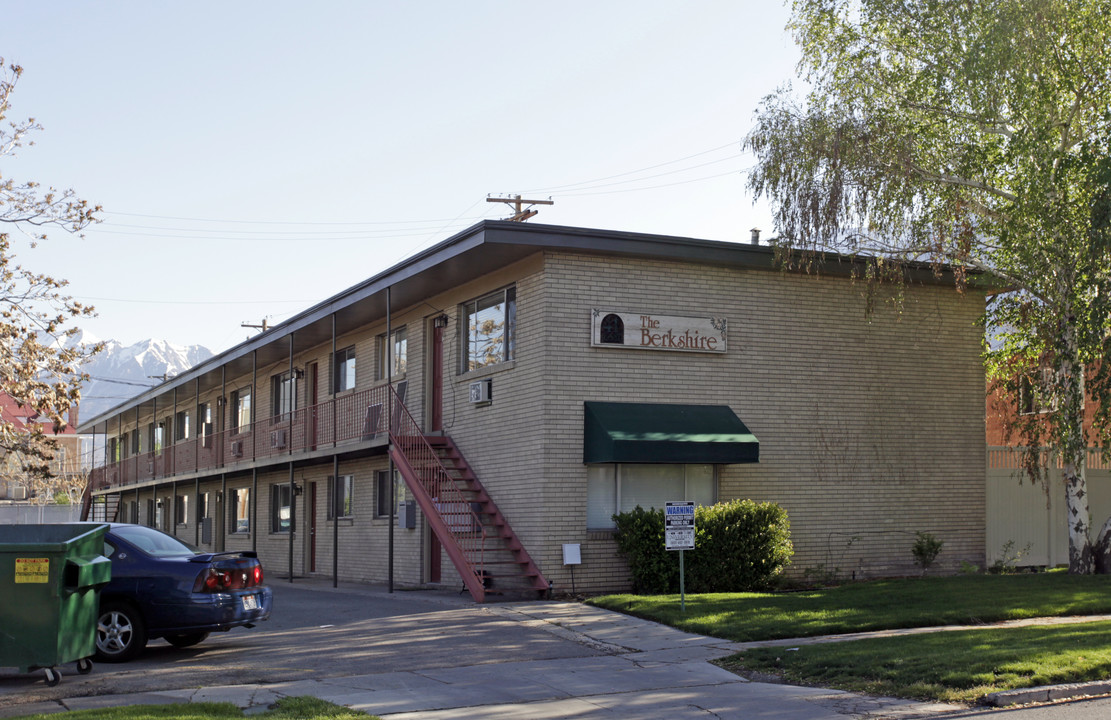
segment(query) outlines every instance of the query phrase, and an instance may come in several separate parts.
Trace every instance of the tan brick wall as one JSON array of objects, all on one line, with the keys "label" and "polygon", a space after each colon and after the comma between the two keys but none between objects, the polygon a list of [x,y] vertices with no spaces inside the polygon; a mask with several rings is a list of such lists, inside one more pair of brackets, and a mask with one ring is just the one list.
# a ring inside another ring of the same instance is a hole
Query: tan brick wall
[{"label": "tan brick wall", "polygon": [[[953,570],[961,561],[984,562],[984,377],[979,360],[983,298],[941,286],[908,287],[902,314],[883,304],[869,318],[860,289],[844,279],[661,261],[546,252],[445,292],[413,308],[394,308],[394,327],[408,327],[407,403],[419,422],[426,423],[428,322],[442,311],[449,317],[444,350],[444,424],[548,579],[561,591],[571,589],[571,571],[562,565],[561,543],[581,543],[583,564],[574,570],[577,591],[620,589],[627,585],[627,569],[609,533],[586,531],[586,466],[582,463],[583,401],[728,404],[761,440],[761,463],[719,467],[719,496],[778,501],[789,512],[796,549],[794,572],[822,569],[860,577],[913,572],[910,547],[916,530],[932,532],[945,542],[939,564]],[[729,353],[722,355],[591,348],[590,323],[592,308],[674,315],[727,317]],[[355,477],[355,514],[338,526],[340,580],[386,581],[388,523],[374,516],[375,471],[387,468],[385,456],[343,462],[339,473]],[[517,287],[516,359],[484,370],[460,374],[460,304],[512,283]],[[270,532],[270,486],[289,481],[287,468],[258,473],[258,517],[251,535],[228,535],[227,550],[257,548],[271,579],[289,570],[289,536]],[[316,573],[329,577],[332,569],[333,526],[325,519],[330,460],[295,470],[297,483],[317,483]],[[403,586],[426,582],[427,530],[418,516],[418,530],[395,530],[395,582]],[[337,348],[356,345],[358,389],[374,386],[377,336],[386,331],[382,322],[337,340]],[[321,401],[329,397],[331,342],[295,356],[295,366],[319,362]],[[289,367],[287,361],[259,368],[254,399],[257,420],[269,416],[270,376]],[[306,573],[305,494],[299,497],[293,555],[295,575]],[[475,407],[467,399],[470,381],[491,378],[494,403]],[[227,490],[253,485],[249,472],[227,477]],[[457,585],[458,577],[445,556],[441,563],[444,585]],[[228,390],[251,383],[250,374],[227,379]],[[215,477],[202,483],[202,491],[217,493],[222,484]],[[177,529],[191,542],[194,529],[187,524]]]},{"label": "tan brick wall", "polygon": [[[560,565],[560,542],[583,542],[583,565],[575,570],[578,589],[618,588],[626,582],[620,564],[612,561],[613,543],[585,530],[586,467],[582,464],[582,404],[585,400],[717,404],[730,405],[761,441],[761,463],[720,468],[720,498],[748,497],[781,503],[789,512],[796,549],[794,572],[821,566],[861,577],[914,571],[910,547],[916,530],[932,532],[946,542],[939,564],[952,570],[962,560],[983,563],[984,478],[983,377],[979,356],[981,297],[957,295],[950,287],[910,287],[901,316],[885,305],[868,318],[860,288],[842,279],[639,260],[622,260],[552,253],[548,258],[543,290],[545,378],[543,401],[532,403],[545,427],[544,468],[532,486],[549,508],[564,508],[558,519],[548,517],[539,533],[543,569],[558,585],[569,585],[569,574]],[[656,352],[590,347],[590,310],[596,308],[665,314],[727,317],[730,323],[727,355]]]}]

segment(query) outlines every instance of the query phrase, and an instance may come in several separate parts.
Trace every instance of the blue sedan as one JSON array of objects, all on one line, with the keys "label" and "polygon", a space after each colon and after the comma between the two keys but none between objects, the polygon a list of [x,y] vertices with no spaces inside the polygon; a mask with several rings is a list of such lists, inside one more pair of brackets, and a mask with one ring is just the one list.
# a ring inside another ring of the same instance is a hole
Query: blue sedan
[{"label": "blue sedan", "polygon": [[148,640],[161,637],[180,649],[202,642],[212,631],[224,631],[241,626],[249,628],[270,617],[273,591],[263,583],[263,571],[255,552],[204,553],[169,535],[145,526],[113,523],[106,534],[104,554],[112,561],[112,579],[101,591],[96,636],[96,656],[100,661],[121,662],[133,658],[145,647]]}]

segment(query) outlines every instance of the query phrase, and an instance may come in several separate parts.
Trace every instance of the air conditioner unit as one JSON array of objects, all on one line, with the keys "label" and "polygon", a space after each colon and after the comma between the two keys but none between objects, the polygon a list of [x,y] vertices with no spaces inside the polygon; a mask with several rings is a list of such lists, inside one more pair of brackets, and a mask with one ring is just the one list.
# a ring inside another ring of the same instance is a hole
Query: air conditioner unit
[{"label": "air conditioner unit", "polygon": [[242,441],[232,441],[230,444],[230,452],[231,456],[237,458],[242,457],[243,453],[243,445]]},{"label": "air conditioner unit", "polygon": [[286,431],[282,429],[280,430],[272,431],[270,435],[270,447],[276,449],[286,448]]},{"label": "air conditioner unit", "polygon": [[469,396],[471,404],[484,404],[492,402],[492,379],[485,379],[471,382],[469,388]]},{"label": "air conditioner unit", "polygon": [[27,487],[17,485],[12,488],[12,496],[13,500],[27,500]]}]

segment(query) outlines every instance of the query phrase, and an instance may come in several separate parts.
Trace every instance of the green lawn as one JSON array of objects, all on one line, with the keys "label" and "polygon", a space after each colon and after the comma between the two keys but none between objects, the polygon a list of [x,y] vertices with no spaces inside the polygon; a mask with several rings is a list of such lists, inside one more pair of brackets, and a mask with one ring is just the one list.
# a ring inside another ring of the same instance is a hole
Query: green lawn
[{"label": "green lawn", "polygon": [[[64,720],[242,720],[246,717],[240,709],[230,703],[185,703],[164,705],[140,705],[67,712]],[[295,697],[281,699],[274,708],[249,717],[265,720],[377,720],[377,717],[310,697]],[[62,716],[57,714],[23,716],[23,720],[57,720]]]},{"label": "green lawn", "polygon": [[962,575],[950,577],[898,579],[856,583],[830,588],[796,592],[687,595],[685,613],[680,611],[679,595],[646,596],[614,595],[591,598],[589,603],[668,624],[688,631],[736,641],[749,641],[847,633],[871,630],[956,624],[971,625],[1021,618],[1076,615],[1111,614],[1111,576],[1074,576],[1059,572],[1007,575]]},{"label": "green lawn", "polygon": [[720,661],[721,665],[739,673],[772,673],[794,683],[894,696],[950,702],[972,702],[991,692],[1050,684],[1111,678],[1111,621],[1020,628],[982,628],[983,623],[1035,617],[1111,614],[1111,576],[1073,576],[1059,572],[1011,575],[973,575],[876,581],[801,592],[688,595],[684,614],[678,596],[617,595],[593,598],[591,604],[640,616],[693,632],[741,642],[937,625],[969,625],[967,630],[798,646],[751,649]]},{"label": "green lawn", "polygon": [[1101,621],[1074,625],[972,630],[859,640],[847,642],[754,649],[723,659],[719,664],[738,673],[758,672],[780,675],[788,682],[898,697],[972,703],[992,692],[1052,684],[1111,679],[1111,622]]}]

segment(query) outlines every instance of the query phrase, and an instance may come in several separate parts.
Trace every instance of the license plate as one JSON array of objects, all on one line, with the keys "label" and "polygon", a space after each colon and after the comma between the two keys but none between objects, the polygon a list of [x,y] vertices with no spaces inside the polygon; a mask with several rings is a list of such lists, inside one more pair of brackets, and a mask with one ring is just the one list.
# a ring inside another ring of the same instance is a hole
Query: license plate
[{"label": "license plate", "polygon": [[258,609],[258,599],[256,595],[246,595],[241,597],[242,605],[244,610],[254,610]]}]

